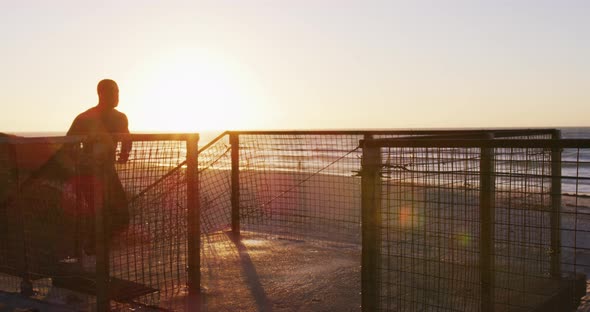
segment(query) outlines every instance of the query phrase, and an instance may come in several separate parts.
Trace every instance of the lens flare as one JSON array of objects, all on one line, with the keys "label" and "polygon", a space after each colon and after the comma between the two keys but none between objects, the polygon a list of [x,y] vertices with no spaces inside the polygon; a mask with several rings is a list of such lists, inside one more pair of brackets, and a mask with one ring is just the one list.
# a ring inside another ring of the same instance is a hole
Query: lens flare
[{"label": "lens flare", "polygon": [[466,233],[457,233],[455,237],[458,242],[460,246],[465,247],[469,246],[471,244],[472,238],[470,234]]},{"label": "lens flare", "polygon": [[417,228],[421,228],[424,224],[424,216],[420,213],[420,209],[413,207],[412,208],[408,207],[401,207],[399,214],[399,222],[401,227],[410,229]]}]

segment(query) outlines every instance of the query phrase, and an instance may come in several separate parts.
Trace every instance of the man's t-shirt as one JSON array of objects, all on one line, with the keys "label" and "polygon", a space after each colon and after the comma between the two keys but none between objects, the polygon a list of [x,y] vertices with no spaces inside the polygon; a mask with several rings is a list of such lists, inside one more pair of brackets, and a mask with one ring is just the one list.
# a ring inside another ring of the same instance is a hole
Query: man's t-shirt
[{"label": "man's t-shirt", "polygon": [[[98,106],[95,106],[80,114],[76,117],[67,133],[69,135],[93,135],[116,134],[124,134],[129,133],[128,124],[128,120],[125,114],[113,109],[105,109]],[[102,142],[108,145],[109,149],[109,157],[114,162],[115,153],[117,141],[111,138],[108,142]],[[131,149],[131,143],[123,141],[121,150],[120,159],[126,160]],[[89,152],[89,150],[85,148],[85,152]]]}]

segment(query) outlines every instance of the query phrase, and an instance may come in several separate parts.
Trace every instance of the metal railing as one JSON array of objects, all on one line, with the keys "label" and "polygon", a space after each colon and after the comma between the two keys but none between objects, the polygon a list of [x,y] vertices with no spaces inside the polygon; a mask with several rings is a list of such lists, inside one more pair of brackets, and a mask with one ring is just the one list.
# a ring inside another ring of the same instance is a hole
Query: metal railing
[{"label": "metal railing", "polygon": [[[115,309],[145,307],[173,307],[178,305],[175,298],[199,292],[199,247],[198,193],[196,169],[198,134],[136,134],[104,138],[67,137],[29,138],[7,137],[0,142],[3,175],[7,176],[2,190],[0,255],[0,287],[7,291],[17,290],[24,294],[50,301],[69,296],[77,298],[68,304],[77,309],[104,311]],[[133,147],[127,161],[119,164],[104,157],[113,141],[132,141]],[[185,308],[194,303],[187,299]]]},{"label": "metal railing", "polygon": [[[17,281],[29,282],[38,294],[54,288],[46,280],[50,276],[55,286],[78,289],[86,282],[84,292],[91,294],[83,304],[101,309],[134,307],[182,310],[223,308],[223,304],[214,300],[223,285],[235,283],[236,275],[224,274],[225,264],[234,255],[245,271],[258,268],[258,276],[248,272],[246,279],[254,293],[279,296],[264,288],[272,274],[264,270],[268,261],[285,264],[285,269],[303,264],[297,246],[307,245],[349,255],[348,262],[362,266],[358,284],[340,281],[328,275],[320,280],[350,288],[349,302],[362,303],[363,310],[488,310],[505,307],[528,307],[533,303],[518,301],[518,295],[545,299],[553,296],[538,286],[567,272],[586,273],[584,236],[585,196],[563,196],[560,184],[575,185],[574,195],[587,186],[584,165],[586,141],[559,140],[559,132],[551,129],[435,131],[227,131],[197,151],[195,135],[129,135],[134,147],[128,162],[114,167],[125,191],[130,215],[128,229],[115,240],[98,239],[110,230],[98,226],[96,260],[86,255],[80,237],[85,232],[83,216],[62,217],[66,211],[82,211],[88,205],[78,189],[83,181],[51,177],[53,168],[82,166],[81,160],[59,156],[62,143],[80,144],[84,138],[21,139],[11,138],[0,142],[0,161],[6,164],[0,174],[13,178],[15,187],[4,187],[2,212],[9,227],[0,227],[6,243],[0,246],[0,267],[5,273],[20,276],[12,285],[21,288]],[[252,241],[271,251],[265,258],[247,252]],[[264,309],[269,303],[259,297],[243,309]],[[50,156],[27,160],[33,150],[46,150]],[[572,306],[575,287],[557,287],[550,283],[553,290],[568,290]],[[111,223],[107,210],[105,216],[90,221]],[[79,274],[73,267],[88,269],[94,274]],[[52,248],[46,244],[68,236]],[[535,291],[527,292],[525,285],[537,285]],[[564,284],[576,279],[562,277]],[[95,175],[107,174],[107,170],[98,170]],[[44,162],[48,172],[38,169]],[[278,246],[277,241],[294,243]],[[1,277],[2,286],[9,279]],[[565,166],[568,172],[557,173]]]},{"label": "metal railing", "polygon": [[[514,149],[524,142],[537,140],[541,145],[558,140],[559,131],[548,130],[457,131],[407,131],[258,131],[230,132],[214,144],[216,153],[210,155],[213,165],[200,166],[202,189],[202,208],[209,223],[209,233],[230,229],[235,237],[247,232],[246,239],[251,240],[254,232],[258,238],[262,232],[270,240],[283,239],[332,246],[336,243],[361,245],[363,250],[358,257],[362,263],[363,280],[357,289],[363,293],[363,308],[369,311],[382,307],[394,308],[381,302],[394,300],[395,296],[391,291],[382,297],[368,275],[380,276],[383,272],[374,263],[381,258],[366,250],[382,250],[371,245],[379,235],[365,230],[377,221],[363,214],[368,210],[361,208],[370,197],[362,195],[367,185],[360,180],[366,172],[361,164],[366,152],[357,144],[361,139],[389,140],[427,145],[433,142],[464,142],[468,139],[494,137],[499,142],[508,141]],[[475,191],[480,185],[480,155],[458,156],[449,151],[442,154],[449,156],[436,164],[424,163],[422,168],[406,170],[406,163],[391,163],[392,156],[383,165],[416,175],[420,173],[420,185],[443,184],[436,190],[459,189],[456,185],[436,175],[461,175],[463,185],[471,187],[462,196],[472,202],[480,196],[494,197],[498,192],[506,192],[518,176],[528,176],[529,172],[515,164],[527,163],[544,175],[552,176],[559,164],[546,159],[557,159],[557,150],[546,144],[547,153],[523,154],[524,160],[515,158],[517,154],[502,150],[494,160],[502,162],[504,167],[494,166],[513,180],[498,179],[495,186],[482,184],[487,191],[481,194]],[[535,200],[547,200],[535,197],[539,189],[551,185],[551,177],[538,183],[524,182],[518,186],[519,201],[534,205]],[[495,297],[476,295],[469,297],[472,303],[453,306],[457,309],[480,309],[491,306]],[[491,267],[494,263],[484,263],[492,258],[493,247],[488,242],[481,254],[479,247],[470,251],[472,256],[464,258],[470,261],[474,259]],[[456,203],[458,195],[452,192],[440,193],[430,193],[427,201],[442,205],[447,200]],[[424,200],[410,190],[399,189],[397,196],[408,196],[402,200],[408,203],[419,204]],[[437,173],[436,168],[456,167],[458,163],[467,166],[469,174],[442,171]],[[548,274],[559,274],[556,255],[549,257]],[[510,227],[515,229],[526,225],[509,223],[517,216],[499,208]],[[559,244],[554,231],[548,238],[547,253]],[[426,245],[438,250],[442,247],[415,242],[407,247],[426,250]],[[435,222],[451,223],[455,211]],[[451,298],[444,291],[444,283],[438,283],[440,290],[437,297]],[[463,202],[463,210],[473,216],[479,213]],[[485,269],[484,285],[490,285],[493,278]],[[495,229],[487,227],[482,229],[488,237]],[[451,197],[438,203],[437,195]],[[479,280],[465,287],[482,286]],[[473,221],[462,224],[473,227]],[[449,235],[440,230],[436,235]],[[433,304],[430,308],[446,308]],[[405,218],[413,219],[411,211]],[[494,211],[487,209],[489,218]],[[374,179],[381,178],[382,173],[378,173]],[[554,195],[554,206],[559,203]],[[472,240],[473,236],[460,236]],[[556,222],[550,217],[547,222]]]},{"label": "metal railing", "polygon": [[[423,140],[401,139],[368,139],[361,143],[364,153],[363,198],[373,199],[362,203],[368,221],[366,231],[371,238],[368,249],[363,246],[363,266],[365,288],[369,290],[363,293],[363,304],[373,305],[370,310],[414,311],[418,310],[501,311],[506,309],[566,311],[575,309],[586,292],[586,276],[590,272],[589,245],[578,237],[587,235],[590,227],[587,223],[586,194],[578,192],[578,186],[588,184],[588,172],[579,169],[588,165],[580,159],[590,154],[590,140],[573,140],[559,139],[557,134],[554,139],[511,140],[503,139],[439,139]],[[571,197],[562,195],[562,185],[564,181],[577,187]],[[575,163],[578,169],[562,174],[562,166]],[[562,160],[562,149],[569,155]]]},{"label": "metal railing", "polygon": [[[231,168],[231,188],[230,199],[232,207],[231,213],[224,213],[232,216],[232,228],[237,235],[241,227],[254,230],[281,231],[281,229],[295,236],[300,232],[307,236],[314,232],[327,235],[330,239],[359,243],[360,231],[352,229],[360,224],[359,196],[360,184],[353,176],[358,176],[362,155],[358,145],[359,140],[369,137],[376,138],[407,138],[411,140],[427,140],[435,135],[438,139],[458,137],[478,137],[486,133],[501,138],[519,139],[550,138],[557,132],[550,129],[523,130],[403,131],[252,131],[228,132],[220,156],[216,156],[218,168],[226,170]],[[319,198],[305,197],[306,193],[312,197],[320,185],[329,190],[341,192],[346,188],[345,194],[333,194],[332,199],[321,204]],[[329,176],[353,178],[337,181],[324,181]],[[315,205],[311,211],[300,211],[299,206],[308,206]],[[315,227],[299,228],[299,224],[315,224]],[[272,205],[289,207],[275,210]],[[327,221],[334,226],[325,227]],[[262,221],[274,220],[274,224]],[[334,233],[327,232],[334,228]],[[324,207],[331,204],[335,207]]]}]

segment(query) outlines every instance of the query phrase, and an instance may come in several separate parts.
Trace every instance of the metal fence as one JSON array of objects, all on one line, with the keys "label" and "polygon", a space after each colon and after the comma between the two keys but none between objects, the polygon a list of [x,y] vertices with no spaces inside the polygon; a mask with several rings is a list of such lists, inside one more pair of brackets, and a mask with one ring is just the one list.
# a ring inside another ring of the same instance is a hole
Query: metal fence
[{"label": "metal fence", "polygon": [[[456,137],[478,137],[488,133],[500,138],[520,139],[551,138],[554,132],[550,129],[535,130],[411,131],[252,131],[228,132],[220,136],[200,152],[200,171],[204,217],[207,224],[206,229],[219,230],[230,223],[233,231],[247,230],[294,237],[304,236],[308,240],[316,234],[316,239],[360,244],[360,225],[361,214],[360,207],[360,174],[362,151],[359,147],[359,141],[369,136],[376,138],[410,138],[423,140],[435,135],[440,139]],[[209,207],[218,207],[209,213],[205,212]],[[207,188],[215,189],[207,192]]]},{"label": "metal fence", "polygon": [[[450,311],[532,309],[536,303],[554,304],[564,297],[573,307],[578,290],[576,273],[587,274],[586,241],[586,192],[590,170],[586,172],[587,146],[581,141],[557,140],[559,132],[549,129],[533,130],[437,131],[272,131],[225,132],[198,151],[195,135],[133,135],[122,139],[133,140],[133,151],[127,163],[114,165],[128,202],[129,220],[127,229],[108,242],[109,210],[94,219],[84,215],[89,199],[84,197],[84,184],[100,189],[95,180],[84,179],[77,168],[84,167],[84,159],[68,157],[62,150],[63,143],[81,145],[83,138],[26,139],[6,138],[0,146],[1,173],[8,182],[2,188],[0,239],[0,287],[9,291],[22,291],[42,300],[75,294],[76,298],[60,298],[78,309],[265,310],[284,302],[300,305],[289,308],[304,310],[330,310],[340,301],[351,309],[407,311],[439,310]],[[85,239],[90,231],[96,233],[96,256],[85,254]],[[117,195],[107,190],[104,198],[91,198],[97,208]],[[561,183],[576,187],[571,195],[562,195]],[[303,272],[304,278],[288,285],[293,271]],[[106,225],[89,230],[89,222]],[[96,171],[96,176],[108,175],[109,170]],[[331,269],[317,269],[328,262]]]},{"label": "metal fence", "polygon": [[[195,291],[194,280],[198,281],[197,266],[189,263],[198,263],[198,230],[197,199],[196,173],[198,135],[164,134],[119,136],[115,140],[131,142],[133,146],[128,160],[123,164],[104,159],[103,139],[78,137],[40,138],[6,137],[0,144],[1,174],[6,177],[2,190],[0,256],[0,288],[6,291],[18,291],[28,296],[45,301],[63,303],[75,309],[103,311],[153,307],[162,308],[186,308],[190,302],[177,298],[189,298],[190,287]],[[92,145],[93,153],[86,153]]]},{"label": "metal fence", "polygon": [[[416,311],[430,310],[443,311],[496,311],[515,310],[570,311],[575,309],[586,292],[586,276],[590,271],[588,236],[587,194],[578,191],[589,182],[586,158],[589,154],[590,140],[494,140],[434,139],[430,140],[364,140],[363,145],[364,156],[363,197],[370,199],[362,204],[367,220],[368,247],[363,268],[366,272],[363,282],[369,291],[364,293],[363,302],[372,306],[373,310]],[[562,196],[562,182],[576,185],[573,196]],[[566,169],[574,165],[576,170]]]},{"label": "metal fence", "polygon": [[[204,206],[215,207],[202,218],[219,221],[211,229],[232,229],[233,235],[242,234],[247,241],[264,237],[267,248],[279,239],[332,247],[337,243],[363,246],[352,253],[352,259],[362,266],[363,281],[354,287],[365,296],[362,308],[366,310],[445,310],[449,311],[488,310],[508,308],[534,309],[533,305],[569,291],[568,303],[574,305],[574,291],[580,297],[580,279],[572,278],[564,281],[578,281],[578,288],[547,285],[545,275],[556,276],[569,270],[559,268],[557,246],[561,247],[556,232],[546,231],[552,223],[555,227],[557,211],[539,209],[545,205],[559,207],[560,192],[555,176],[560,165],[559,151],[549,145],[539,149],[518,149],[523,141],[558,138],[559,132],[550,130],[525,131],[389,132],[352,131],[348,132],[231,132],[215,143],[216,178],[205,178],[201,167],[202,196],[208,197]],[[376,177],[384,179],[382,224],[372,224],[371,217],[363,214],[366,197],[362,179],[366,169],[360,164],[368,152],[357,145],[364,138],[388,138],[404,142],[422,142],[424,151],[398,149],[382,156],[383,162]],[[481,180],[481,151],[477,148],[427,148],[432,142],[457,141],[489,137],[511,142],[509,146],[493,150],[493,183]],[[297,270],[296,263],[302,255],[291,249],[283,256],[273,255],[274,260],[283,264],[286,270]],[[481,228],[480,196],[494,198],[486,214],[495,225]],[[482,231],[486,236],[497,235],[497,239],[481,248]],[[331,284],[347,285],[333,276],[324,276]],[[493,274],[481,275],[482,265],[495,269]],[[382,241],[378,253],[371,252],[373,241]],[[268,264],[261,259],[254,259],[257,268]],[[384,227],[377,234],[365,228]],[[206,192],[208,186],[224,192]],[[378,284],[370,279],[371,274],[377,277]],[[521,299],[533,296],[537,299]]]},{"label": "metal fence", "polygon": [[[21,277],[23,281],[15,280],[10,290],[19,290],[28,295],[32,294],[31,280],[41,280],[49,270],[57,271],[59,257],[67,251],[76,247],[75,232],[78,229],[72,209],[61,209],[62,202],[65,207],[76,206],[76,196],[61,196],[62,183],[55,183],[67,180],[64,175],[63,165],[69,167],[78,167],[77,161],[71,158],[56,156],[64,143],[73,143],[75,139],[57,139],[53,140],[35,139],[25,141],[21,139],[9,137],[1,144],[2,182],[2,197],[0,201],[0,245],[0,267],[3,273]],[[76,190],[72,189],[67,195],[76,194]],[[51,178],[41,180],[40,176],[47,176]],[[44,165],[50,162],[54,165]],[[6,283],[2,283],[5,288]]]}]

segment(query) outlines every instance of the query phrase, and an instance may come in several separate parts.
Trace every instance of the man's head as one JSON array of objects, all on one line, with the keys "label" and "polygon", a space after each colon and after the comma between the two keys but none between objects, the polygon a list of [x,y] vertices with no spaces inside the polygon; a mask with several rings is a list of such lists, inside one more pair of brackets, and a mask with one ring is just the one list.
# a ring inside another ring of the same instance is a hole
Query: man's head
[{"label": "man's head", "polygon": [[103,79],[98,83],[97,87],[97,91],[99,99],[98,105],[106,107],[113,108],[117,107],[119,100],[119,90],[116,82],[110,79]]}]

